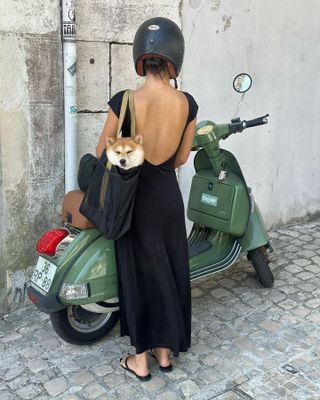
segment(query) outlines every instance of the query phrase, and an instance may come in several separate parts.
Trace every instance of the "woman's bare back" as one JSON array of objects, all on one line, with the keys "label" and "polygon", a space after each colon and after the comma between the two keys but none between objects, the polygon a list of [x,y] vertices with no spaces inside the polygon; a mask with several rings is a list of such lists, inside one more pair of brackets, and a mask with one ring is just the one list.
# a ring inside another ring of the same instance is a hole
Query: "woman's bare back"
[{"label": "woman's bare back", "polygon": [[145,157],[147,161],[154,165],[160,165],[174,155],[179,146],[186,125],[188,114],[188,101],[185,95],[169,86],[165,86],[155,89],[156,88],[141,87],[134,92],[135,117],[136,121],[136,132],[143,134]]},{"label": "woman's bare back", "polygon": [[[175,169],[185,163],[189,155],[193,140],[198,106],[193,98],[190,94],[181,92],[174,89],[168,81],[165,85],[161,79],[155,80],[151,77],[148,77],[150,84],[146,84],[134,91],[134,97],[136,128],[136,132],[143,135],[145,154],[146,160],[153,165],[160,165],[172,157],[177,152],[174,164]],[[116,134],[122,98],[124,91],[122,91],[113,96],[109,103],[110,107],[104,127],[96,149],[97,156],[100,157],[105,148],[106,140],[107,137],[114,137]]]}]

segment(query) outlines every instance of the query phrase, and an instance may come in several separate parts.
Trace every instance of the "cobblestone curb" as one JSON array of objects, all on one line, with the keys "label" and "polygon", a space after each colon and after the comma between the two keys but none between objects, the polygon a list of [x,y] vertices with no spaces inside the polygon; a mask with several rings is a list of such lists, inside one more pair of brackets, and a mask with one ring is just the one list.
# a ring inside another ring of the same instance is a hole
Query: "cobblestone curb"
[{"label": "cobblestone curb", "polygon": [[58,338],[51,327],[48,316],[39,312],[31,305],[0,319],[0,400],[19,399],[55,399],[70,400],[105,399],[174,400],[179,399],[202,400],[233,400],[320,399],[320,221],[296,225],[269,233],[278,259],[270,265],[276,278],[273,289],[262,288],[256,280],[254,270],[247,260],[243,259],[228,270],[193,283],[193,344],[189,352],[173,360],[173,373],[162,374],[151,359],[150,363],[153,379],[143,384],[119,368],[119,357],[129,350],[128,338],[119,338],[119,325],[102,341],[93,345],[80,347],[68,344]]}]

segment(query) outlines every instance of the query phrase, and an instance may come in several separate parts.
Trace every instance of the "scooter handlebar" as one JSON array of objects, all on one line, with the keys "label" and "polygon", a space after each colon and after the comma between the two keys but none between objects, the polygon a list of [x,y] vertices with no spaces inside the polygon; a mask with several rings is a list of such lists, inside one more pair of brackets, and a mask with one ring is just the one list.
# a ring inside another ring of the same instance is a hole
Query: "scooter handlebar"
[{"label": "scooter handlebar", "polygon": [[261,125],[268,123],[268,119],[266,118],[270,115],[268,114],[266,114],[266,115],[252,120],[246,121],[244,119],[243,124],[243,129],[256,126]]},{"label": "scooter handlebar", "polygon": [[266,114],[266,115],[255,119],[246,121],[246,120],[241,121],[239,117],[237,118],[232,119],[231,122],[228,127],[229,127],[229,134],[235,133],[237,132],[241,132],[245,129],[251,127],[262,125],[268,123],[268,119],[266,118],[270,115],[269,114]]}]

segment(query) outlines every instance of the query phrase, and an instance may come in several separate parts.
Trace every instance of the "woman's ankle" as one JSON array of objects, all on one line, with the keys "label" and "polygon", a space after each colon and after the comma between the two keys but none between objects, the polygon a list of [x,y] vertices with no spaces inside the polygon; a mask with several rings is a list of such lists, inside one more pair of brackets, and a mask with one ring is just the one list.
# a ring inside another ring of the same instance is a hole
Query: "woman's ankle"
[{"label": "woman's ankle", "polygon": [[[154,348],[153,351],[159,363],[160,364],[163,366],[166,366],[170,364],[170,356],[169,358],[170,353],[170,349],[166,348]],[[166,364],[164,365],[162,365],[162,364]]]},{"label": "woman's ankle", "polygon": [[168,348],[163,348],[157,347],[159,348],[155,348],[154,350],[157,354],[158,355],[165,356],[169,357],[170,353],[170,349]]},{"label": "woman's ankle", "polygon": [[136,354],[133,358],[134,358],[134,362],[136,366],[137,367],[141,369],[149,370],[148,365],[147,356],[147,352],[143,352],[145,353]]}]

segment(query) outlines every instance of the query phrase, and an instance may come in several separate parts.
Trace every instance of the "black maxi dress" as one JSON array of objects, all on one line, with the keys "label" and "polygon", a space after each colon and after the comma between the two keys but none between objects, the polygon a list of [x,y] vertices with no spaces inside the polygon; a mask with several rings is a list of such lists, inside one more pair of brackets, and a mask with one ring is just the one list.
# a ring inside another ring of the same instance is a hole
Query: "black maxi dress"
[{"label": "black maxi dress", "polygon": [[[123,236],[116,241],[116,252],[120,309],[120,324],[121,336],[129,335],[131,344],[135,346],[137,354],[156,347],[170,348],[176,356],[181,352],[187,351],[191,340],[191,293],[189,273],[189,263],[183,201],[177,180],[174,165],[176,153],[167,160],[159,165],[154,165],[145,160],[141,168],[135,201],[132,225],[131,229]],[[124,90],[113,96],[108,104],[119,118],[122,97]],[[196,117],[198,107],[192,96],[185,92],[189,105],[189,113],[186,125]],[[127,110],[122,132],[123,136],[130,136],[130,116]]]}]

